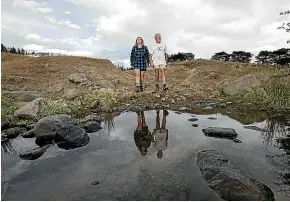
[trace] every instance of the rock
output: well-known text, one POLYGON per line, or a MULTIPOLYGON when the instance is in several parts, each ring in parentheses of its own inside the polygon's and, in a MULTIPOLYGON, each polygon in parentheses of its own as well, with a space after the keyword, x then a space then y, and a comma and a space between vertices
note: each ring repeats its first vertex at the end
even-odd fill
POLYGON ((212 120, 216 120, 218 118, 214 117, 210 117, 207 119, 212 120))
POLYGON ((29 130, 33 129, 35 126, 35 124, 28 124, 30 125, 26 125, 26 129, 29 130))
POLYGON ((1 130, 4 130, 10 128, 14 119, 14 117, 10 115, 7 116, 1 120, 1 130))
POLYGON ((231 105, 233 103, 231 102, 227 102, 226 105, 231 105))
POLYGON ((222 103, 218 105, 220 106, 218 107, 222 108, 226 108, 226 104, 224 103, 222 103))
POLYGON ((186 111, 188 109, 186 107, 182 107, 178 110, 182 111, 186 111))
POLYGON ((87 133, 91 133, 96 132, 102 129, 102 126, 101 128, 100 123, 94 121, 90 121, 86 123, 84 127, 84 128, 87 133))
POLYGON ((158 93, 156 93, 155 96, 156 98, 160 98, 162 96, 158 93))
POLYGON ((191 118, 187 120, 191 122, 198 121, 198 119, 196 118, 191 118))
POLYGON ((77 97, 78 97, 80 93, 78 89, 74 88, 70 89, 66 89, 64 94, 64 98, 68 100, 72 100, 77 97))
POLYGON ((257 127, 258 126, 244 126, 244 128, 252 130, 254 130, 262 132, 271 132, 271 131, 257 127))
POLYGON ((19 76, 15 76, 14 79, 17 84, 23 83, 25 81, 25 77, 19 76))
POLYGON ((101 88, 98 90, 98 94, 114 94, 114 90, 110 88, 101 88))
POLYGON ((227 201, 257 201, 268 200, 266 201, 275 200, 274 195, 270 188, 264 184, 252 178, 238 169, 238 168, 231 164, 223 155, 216 151, 212 150, 205 150, 207 151, 202 151, 197 154, 197 164, 201 172, 203 177, 207 182, 212 189, 223 199, 227 201))
POLYGON ((4 131, 2 131, 8 139, 13 139, 17 137, 21 134, 27 131, 26 128, 20 127, 13 127, 15 128, 10 128, 4 131))
POLYGON ((50 143, 54 138, 56 134, 56 131, 65 126, 72 125, 73 125, 73 121, 71 120, 71 116, 64 114, 59 114, 61 115, 57 115, 45 117, 39 120, 36 124, 33 130, 34 133, 38 142, 45 143, 50 143))
POLYGON ((262 84, 260 80, 256 77, 252 75, 245 75, 247 76, 243 76, 233 82, 227 86, 223 88, 223 91, 225 94, 233 96, 234 95, 243 95, 247 92, 252 91, 257 88, 260 88, 262 84))
POLYGON ((64 89, 64 85, 60 83, 58 84, 56 84, 50 87, 50 91, 54 93, 56 93, 60 92, 64 89))
POLYGON ((237 140, 236 138, 232 140, 236 143, 242 143, 242 141, 238 139, 237 140))
POLYGON ((101 110, 101 104, 99 100, 96 100, 92 102, 92 107, 91 105, 92 109, 96 110, 100 109, 98 110, 101 110))
POLYGON ((175 103, 174 99, 171 99, 171 103, 174 104, 175 103))
POLYGON ((32 120, 37 121, 39 117, 40 116, 38 116, 41 111, 43 106, 46 102, 44 98, 38 98, 26 104, 22 107, 14 112, 14 117, 22 119, 32 120))
POLYGON ((83 146, 89 143, 90 139, 88 135, 85 130, 73 125, 68 125, 61 128, 56 131, 56 136, 55 138, 56 142, 62 142, 68 145, 79 147, 83 146))
POLYGON ((73 83, 78 84, 83 83, 87 81, 87 79, 84 73, 74 73, 69 76, 69 81, 73 83))
POLYGON ((93 180, 92 185, 97 185, 101 183, 97 180, 95 181, 94 182, 93 180))
POLYGON ((164 102, 167 100, 164 98, 162 98, 161 101, 164 102))
POLYGON ((198 127, 198 124, 192 124, 193 127, 198 127))
POLYGON ((228 128, 213 127, 209 127, 201 130, 203 131, 203 132, 206 136, 220 138, 224 138, 231 139, 231 140, 235 139, 238 135, 235 131, 234 129, 228 128))
POLYGON ((177 112, 174 113, 178 114, 183 114, 181 112, 177 111, 177 112))
POLYGON ((110 82, 115 86, 118 86, 120 84, 120 80, 118 79, 114 79, 110 82))
POLYGON ((21 134, 22 137, 25 138, 31 138, 35 137, 35 135, 33 129, 30 130, 26 132, 21 134))
POLYGON ((211 106, 206 106, 202 109, 207 110, 213 110, 215 108, 211 106))
POLYGON ((35 160, 42 156, 51 145, 47 145, 45 146, 29 150, 20 154, 19 157, 24 160, 35 160))
POLYGON ((2 95, 10 97, 16 102, 30 102, 38 98, 42 97, 44 96, 40 93, 36 91, 2 91, 2 95))
POLYGON ((217 106, 216 103, 208 103, 207 106, 216 107, 217 106))

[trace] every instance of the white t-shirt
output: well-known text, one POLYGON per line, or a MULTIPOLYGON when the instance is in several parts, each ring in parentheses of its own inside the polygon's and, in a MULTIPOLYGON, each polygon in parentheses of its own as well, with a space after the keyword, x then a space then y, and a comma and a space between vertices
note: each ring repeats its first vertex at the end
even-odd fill
POLYGON ((158 151, 162 151, 166 149, 167 147, 167 143, 168 145, 167 140, 168 130, 166 129, 158 129, 153 131, 153 135, 155 142, 155 146, 158 151))
POLYGON ((167 53, 167 48, 165 44, 163 43, 155 43, 152 47, 150 51, 151 51, 150 54, 152 54, 153 65, 166 65, 166 62, 165 53, 167 53))

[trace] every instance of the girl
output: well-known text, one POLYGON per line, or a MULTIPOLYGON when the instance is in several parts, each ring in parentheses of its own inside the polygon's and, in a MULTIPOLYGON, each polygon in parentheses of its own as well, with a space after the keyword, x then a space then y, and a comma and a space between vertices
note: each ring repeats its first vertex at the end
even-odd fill
POLYGON ((144 44, 142 37, 137 37, 135 45, 132 49, 130 58, 131 66, 135 70, 136 74, 136 83, 135 90, 136 92, 143 91, 144 75, 145 72, 147 67, 149 64, 149 52, 147 48, 144 44))

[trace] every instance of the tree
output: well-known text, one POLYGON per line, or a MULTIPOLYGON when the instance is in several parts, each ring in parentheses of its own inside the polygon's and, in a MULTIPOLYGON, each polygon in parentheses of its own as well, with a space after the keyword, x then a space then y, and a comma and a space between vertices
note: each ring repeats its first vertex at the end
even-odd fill
POLYGON ((213 60, 228 61, 230 60, 230 57, 231 55, 223 51, 221 52, 215 53, 212 57, 211 59, 213 60))
POLYGON ((20 54, 25 55, 25 51, 22 47, 21 52, 22 53, 20 54))
MULTIPOLYGON (((276 29, 282 29, 286 31, 286 32, 290 32, 290 22, 285 22, 287 23, 284 23, 280 26, 276 29)), ((280 12, 280 15, 286 15, 290 14, 290 10, 282 12, 280 12)), ((290 43, 290 40, 288 40, 287 43, 290 43)))
POLYGON ((17 50, 17 54, 21 54, 21 52, 19 48, 17 50))
POLYGON ((13 46, 10 50, 10 53, 15 54, 18 52, 16 50, 13 46))
POLYGON ((288 65, 289 67, 290 63, 290 49, 288 48, 289 49, 283 48, 276 50, 272 52, 273 56, 272 59, 273 63, 280 65, 288 65))
POLYGON ((239 51, 233 51, 231 55, 230 56, 230 61, 235 62, 248 63, 250 62, 253 55, 254 54, 249 53, 251 52, 239 51))
POLYGON ((256 62, 259 64, 273 64, 273 53, 270 51, 260 51, 258 55, 254 58, 256 58, 256 62))
POLYGON ((7 52, 7 48, 1 43, 1 52, 7 52))
POLYGON ((176 54, 169 55, 168 59, 170 62, 183 61, 193 60, 195 56, 193 55, 195 54, 189 53, 181 53, 179 52, 176 54))

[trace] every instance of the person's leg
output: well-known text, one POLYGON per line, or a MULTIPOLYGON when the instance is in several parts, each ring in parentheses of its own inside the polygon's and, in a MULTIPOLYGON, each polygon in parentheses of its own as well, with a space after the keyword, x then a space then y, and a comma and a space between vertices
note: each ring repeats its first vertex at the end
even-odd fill
POLYGON ((142 122, 142 127, 146 127, 147 126, 146 123, 144 111, 141 112, 142 122))
POLYGON ((154 66, 155 70, 155 91, 158 92, 159 90, 159 65, 155 65, 157 66, 154 66))
POLYGON ((166 110, 163 110, 163 114, 162 123, 161 129, 166 129, 166 117, 167 113, 166 115, 166 110))
POLYGON ((137 129, 141 129, 142 127, 142 121, 141 112, 137 112, 137 129))
POLYGON ((162 82, 163 90, 167 90, 168 88, 166 86, 166 73, 165 75, 166 71, 166 67, 167 66, 163 65, 160 67, 162 82))
POLYGON ((140 70, 135 69, 137 70, 135 70, 136 74, 136 79, 135 77, 136 82, 135 91, 138 92, 140 91, 140 70))
POLYGON ((157 110, 156 113, 156 129, 160 129, 160 121, 159 110, 157 110))
POLYGON ((141 86, 141 91, 145 90, 144 89, 144 81, 145 75, 145 71, 141 71, 140 74, 141 72, 141 79, 140 84, 141 82, 140 88, 141 86))

